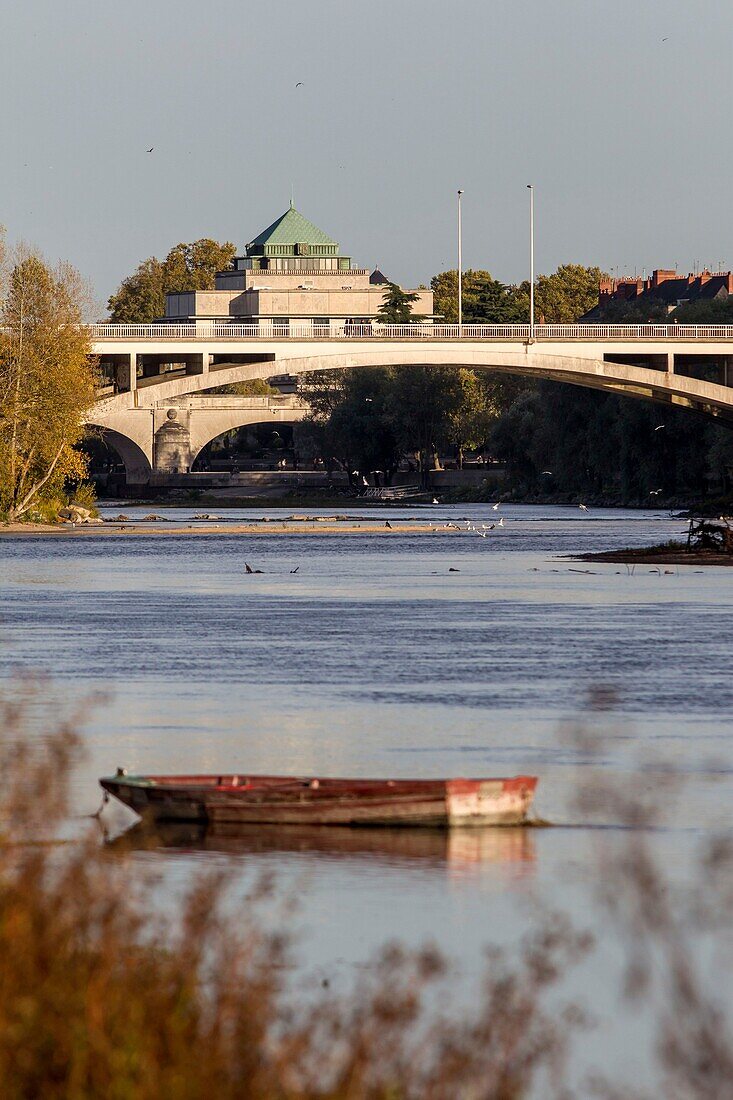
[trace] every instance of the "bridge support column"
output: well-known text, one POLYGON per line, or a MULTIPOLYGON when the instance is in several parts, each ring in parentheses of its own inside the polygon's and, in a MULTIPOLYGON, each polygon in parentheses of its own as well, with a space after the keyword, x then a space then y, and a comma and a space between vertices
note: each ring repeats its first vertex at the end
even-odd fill
POLYGON ((174 473, 181 474, 189 472, 191 464, 190 411, 174 408, 154 410, 153 469, 154 473, 174 473))
POLYGON ((722 370, 722 385, 726 387, 733 385, 733 371, 731 368, 733 365, 733 357, 729 356, 725 356, 723 359, 722 370))
POLYGON ((134 405, 137 406, 138 402, 137 387, 137 353, 131 352, 129 355, 129 383, 130 393, 133 394, 134 405))
POLYGON ((675 374, 674 361, 674 352, 667 352, 667 365, 666 369, 669 374, 675 374))

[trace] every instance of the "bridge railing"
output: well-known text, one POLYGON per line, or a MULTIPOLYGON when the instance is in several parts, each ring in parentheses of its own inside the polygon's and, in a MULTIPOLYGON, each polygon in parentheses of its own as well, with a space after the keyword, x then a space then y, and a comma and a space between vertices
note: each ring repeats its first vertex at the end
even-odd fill
MULTIPOLYGON (((230 323, 190 324, 100 324, 87 325, 90 338, 96 341, 118 340, 193 341, 261 340, 266 341, 299 340, 418 340, 510 340, 527 341, 531 337, 529 324, 467 324, 461 325, 420 323, 397 325, 339 323, 330 325, 309 324, 267 325, 230 323)), ((637 324, 543 324, 534 326, 533 338, 537 340, 710 340, 733 339, 733 325, 637 324)))

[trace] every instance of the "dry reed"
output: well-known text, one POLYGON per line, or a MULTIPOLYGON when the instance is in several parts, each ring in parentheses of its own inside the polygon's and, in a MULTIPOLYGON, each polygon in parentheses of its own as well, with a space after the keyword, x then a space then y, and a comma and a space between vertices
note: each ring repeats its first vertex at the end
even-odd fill
POLYGON ((323 989, 315 1002, 286 988, 288 941, 258 914, 258 896, 251 897, 233 920, 221 876, 201 874, 189 889, 175 920, 162 918, 129 854, 114 859, 94 835, 61 846, 35 842, 62 828, 67 817, 69 776, 81 750, 74 715, 41 740, 27 735, 27 708, 36 705, 38 690, 26 687, 0 702, 0 804, 3 840, 0 850, 0 1075, 3 1100, 62 1098, 76 1100, 198 1100, 203 1097, 250 1100, 519 1100, 541 1078, 544 1096, 560 1095, 563 1061, 577 1012, 546 1009, 544 996, 587 945, 562 918, 549 918, 527 939, 511 964, 497 951, 489 957, 482 1001, 469 1016, 439 1014, 425 990, 441 981, 445 963, 433 949, 411 952, 388 946, 346 995, 323 989))

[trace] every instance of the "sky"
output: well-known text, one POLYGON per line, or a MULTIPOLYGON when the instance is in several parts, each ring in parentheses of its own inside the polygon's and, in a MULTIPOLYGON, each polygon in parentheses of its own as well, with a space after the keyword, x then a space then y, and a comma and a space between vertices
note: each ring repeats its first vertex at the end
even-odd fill
POLYGON ((592 264, 627 275, 658 267, 733 266, 730 217, 733 170, 730 105, 733 100, 733 4, 728 0, 348 0, 63 0, 1 0, 0 219, 11 241, 26 240, 52 260, 69 260, 91 281, 102 316, 106 299, 143 258, 163 255, 176 243, 206 236, 243 246, 288 207, 292 186, 296 208, 336 239, 360 266, 379 265, 389 277, 411 287, 456 264, 456 191, 463 188, 463 266, 485 268, 507 283, 522 280, 528 272, 528 182, 535 186, 537 272, 549 272, 565 261, 592 264))

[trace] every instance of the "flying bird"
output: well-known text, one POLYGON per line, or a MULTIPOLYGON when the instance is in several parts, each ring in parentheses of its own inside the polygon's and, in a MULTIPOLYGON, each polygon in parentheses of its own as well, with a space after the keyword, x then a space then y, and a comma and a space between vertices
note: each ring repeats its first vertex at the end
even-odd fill
POLYGON ((659 424, 661 425, 657 425, 654 430, 656 432, 664 428, 665 428, 665 424, 659 424))
POLYGON ((657 495, 663 491, 660 487, 659 489, 650 491, 649 495, 657 495))
POLYGON ((291 575, 292 574, 296 574, 299 570, 299 566, 296 566, 294 569, 290 570, 291 575))
POLYGON ((392 526, 388 519, 387 521, 386 519, 385 526, 386 528, 391 529, 392 529, 392 526))
POLYGON ((437 498, 435 496, 432 500, 432 504, 434 505, 439 504, 439 502, 437 498))
POLYGON ((588 510, 587 506, 585 504, 581 503, 579 505, 579 509, 584 511, 587 512, 588 510))
POLYGON ((154 147, 152 147, 146 150, 148 154, 153 152, 154 151, 154 147))
POLYGON ((297 88, 303 86, 303 82, 297 82, 295 86, 297 88))
POLYGON ((505 527, 504 526, 504 521, 503 517, 502 517, 499 522, 498 526, 501 528, 505 527))
POLYGON ((498 510, 500 506, 500 502, 496 502, 492 507, 494 511, 498 510))

